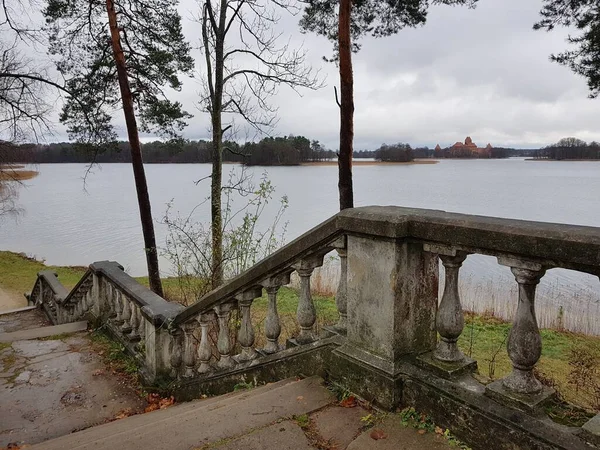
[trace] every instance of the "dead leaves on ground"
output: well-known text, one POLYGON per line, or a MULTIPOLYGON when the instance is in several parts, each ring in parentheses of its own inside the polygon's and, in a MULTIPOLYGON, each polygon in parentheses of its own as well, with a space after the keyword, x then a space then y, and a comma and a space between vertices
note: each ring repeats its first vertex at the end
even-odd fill
POLYGON ((357 400, 354 396, 350 396, 340 402, 340 406, 346 408, 353 408, 357 406, 357 400))
POLYGON ((155 393, 150 393, 147 397, 148 406, 145 408, 144 412, 146 413, 161 409, 165 409, 175 404, 175 400, 173 396, 161 398, 159 394, 155 393))
POLYGON ((370 434, 370 437, 375 440, 385 439, 387 438, 387 434, 381 429, 373 429, 370 434))

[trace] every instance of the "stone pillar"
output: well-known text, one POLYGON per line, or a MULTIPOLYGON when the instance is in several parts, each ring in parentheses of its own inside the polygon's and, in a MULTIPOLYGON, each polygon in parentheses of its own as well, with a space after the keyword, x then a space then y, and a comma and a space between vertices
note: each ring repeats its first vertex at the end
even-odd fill
POLYGON ((395 407, 399 404, 401 395, 399 371, 403 356, 432 351, 436 345, 435 319, 438 299, 438 281, 439 271, 437 255, 423 251, 423 244, 397 240, 387 240, 349 235, 347 243, 347 341, 334 352, 333 377, 339 379, 345 387, 365 398, 377 398, 384 407, 395 407))
POLYGON ((254 348, 255 336, 254 329, 251 318, 251 307, 253 300, 262 296, 262 287, 248 289, 236 297, 242 315, 240 327, 238 331, 238 342, 242 348, 242 352, 236 356, 237 361, 240 362, 251 360, 257 358, 258 354, 254 348))
POLYGON ((512 327, 510 331, 507 343, 507 350, 513 366, 513 370, 506 378, 490 384, 486 388, 486 393, 491 396, 528 409, 535 409, 550 396, 555 392, 543 386, 535 377, 533 370, 541 355, 542 343, 535 312, 535 290, 546 270, 540 263, 504 258, 497 258, 500 264, 509 266, 518 284, 518 304, 512 327))
POLYGON ((144 340, 145 349, 146 367, 149 382, 153 382, 158 376, 167 376, 171 375, 170 344, 172 337, 168 330, 168 327, 164 324, 155 325, 153 322, 142 315, 141 322, 145 325, 144 340))
POLYGON ((346 333, 347 323, 347 279, 348 275, 347 268, 347 258, 346 237, 344 236, 337 242, 334 245, 339 256, 340 260, 340 278, 335 298, 339 316, 338 322, 334 327, 335 330, 341 333, 346 333))
POLYGON ((445 362, 460 362, 464 360, 464 356, 458 347, 457 342, 464 328, 464 316, 459 297, 458 286, 459 270, 467 256, 465 252, 457 252, 456 256, 440 255, 443 264, 445 269, 445 285, 443 294, 436 317, 436 326, 437 330, 440 335, 440 340, 433 355, 438 359, 445 362))
POLYGON ((297 320, 300 327, 300 333, 295 340, 298 344, 306 344, 315 341, 317 338, 314 332, 314 325, 316 321, 316 312, 311 294, 310 279, 315 268, 322 266, 324 254, 317 254, 303 259, 293 265, 300 278, 300 288, 297 312, 297 320))
POLYGON ((233 308, 233 304, 229 303, 222 304, 215 307, 215 312, 218 318, 219 328, 217 342, 217 347, 220 357, 217 366, 222 369, 229 369, 235 367, 236 363, 231 354, 232 350, 232 345, 230 335, 229 321, 230 313, 233 308))
POLYGON ((277 306, 277 293, 280 287, 290 283, 290 275, 291 271, 286 272, 264 280, 261 284, 266 290, 268 297, 268 305, 267 316, 265 320, 265 334, 267 339, 267 343, 263 349, 263 352, 269 354, 275 353, 281 349, 279 341, 279 337, 281 332, 281 326, 277 306))

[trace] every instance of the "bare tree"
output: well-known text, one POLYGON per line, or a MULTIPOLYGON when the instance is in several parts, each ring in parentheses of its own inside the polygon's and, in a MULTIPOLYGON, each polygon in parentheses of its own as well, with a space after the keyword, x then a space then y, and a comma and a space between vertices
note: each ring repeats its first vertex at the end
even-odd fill
POLYGON ((232 129, 234 122, 230 115, 241 117, 250 128, 262 133, 273 127, 276 122, 276 110, 268 99, 277 93, 279 86, 286 85, 295 90, 302 88, 316 89, 321 86, 317 73, 305 64, 305 50, 292 48, 289 41, 285 42, 283 33, 275 31, 280 19, 279 11, 291 13, 298 12, 288 0, 272 2, 265 0, 202 0, 200 21, 202 32, 202 47, 206 64, 206 75, 201 107, 210 114, 212 131, 211 215, 212 263, 212 288, 223 283, 222 151, 224 134, 232 129))

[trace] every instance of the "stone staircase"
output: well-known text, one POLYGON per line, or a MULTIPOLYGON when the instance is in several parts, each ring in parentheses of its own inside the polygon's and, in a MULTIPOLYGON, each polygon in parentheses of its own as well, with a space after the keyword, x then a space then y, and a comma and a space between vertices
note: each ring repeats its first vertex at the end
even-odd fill
POLYGON ((247 450, 307 450, 318 448, 359 450, 382 449, 431 450, 452 448, 443 438, 434 434, 420 435, 416 430, 403 427, 395 415, 377 425, 377 430, 384 439, 373 439, 371 429, 363 430, 364 423, 361 419, 370 413, 359 406, 345 408, 338 406, 335 397, 323 386, 323 380, 318 377, 310 377, 302 380, 290 379, 248 390, 238 391, 212 398, 197 400, 149 413, 130 417, 68 435, 32 446, 32 450, 82 450, 86 449, 109 450, 120 448, 131 450, 165 449, 180 450, 194 449, 247 450))

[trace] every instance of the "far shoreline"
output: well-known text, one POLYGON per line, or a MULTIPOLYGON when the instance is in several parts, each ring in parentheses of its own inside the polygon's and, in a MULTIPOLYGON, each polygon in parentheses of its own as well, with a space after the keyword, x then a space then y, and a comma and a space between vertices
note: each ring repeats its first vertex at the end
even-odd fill
POLYGON ((548 162, 600 162, 600 159, 548 159, 546 158, 542 159, 530 158, 526 158, 525 161, 529 161, 548 162))
MULTIPOLYGON (((404 162, 370 161, 372 160, 367 161, 353 160, 352 162, 352 166, 370 166, 377 165, 381 166, 388 165, 408 165, 435 164, 439 163, 439 160, 429 159, 416 159, 416 160, 404 162)), ((337 166, 338 162, 335 160, 328 161, 318 161, 302 163, 301 162, 300 166, 337 166)))

